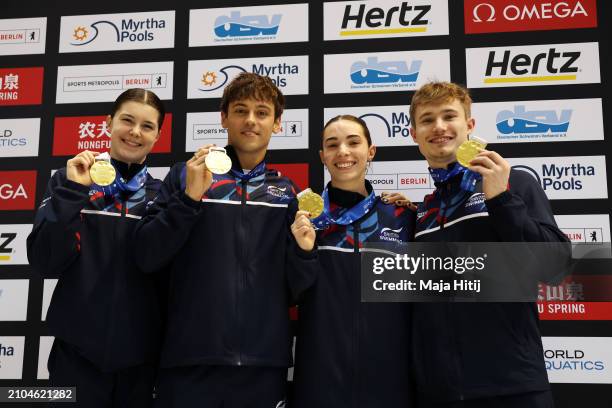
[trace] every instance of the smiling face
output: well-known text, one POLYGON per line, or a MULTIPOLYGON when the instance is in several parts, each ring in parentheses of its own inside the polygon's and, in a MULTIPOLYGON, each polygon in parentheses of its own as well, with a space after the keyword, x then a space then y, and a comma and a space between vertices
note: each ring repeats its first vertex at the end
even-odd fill
POLYGON ((107 118, 108 127, 111 134, 111 143, 110 154, 112 158, 127 163, 142 163, 160 136, 160 130, 158 126, 159 114, 158 110, 150 105, 144 103, 133 101, 125 101, 117 110, 113 117, 109 116, 107 118))
POLYGON ((255 165, 260 162, 264 158, 272 133, 276 133, 280 131, 280 116, 275 120, 275 112, 273 103, 266 101, 261 101, 249 98, 230 102, 227 113, 221 111, 222 125, 228 132, 228 144, 232 145, 241 161, 242 165, 255 165))
POLYGON ((322 161, 329 171, 331 178, 331 182, 334 187, 350 191, 363 192, 365 188, 365 175, 368 162, 373 159, 377 148, 373 145, 369 146, 362 127, 359 123, 350 120, 340 119, 330 124, 325 128, 323 136, 323 148, 319 153, 322 161))
POLYGON ((414 119, 411 126, 411 134, 414 140, 418 145, 420 151, 427 160, 430 168, 445 168, 451 163, 456 161, 456 152, 459 146, 468 139, 469 134, 473 131, 475 123, 473 118, 466 118, 466 113, 461 103, 456 98, 445 102, 436 104, 432 103, 419 105, 414 113, 414 119))

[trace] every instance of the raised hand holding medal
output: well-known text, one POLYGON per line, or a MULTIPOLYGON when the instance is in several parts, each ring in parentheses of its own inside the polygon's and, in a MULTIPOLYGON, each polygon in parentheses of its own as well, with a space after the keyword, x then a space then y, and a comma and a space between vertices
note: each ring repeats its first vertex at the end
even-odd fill
POLYGON ((103 153, 98 155, 95 159, 95 161, 89 170, 90 175, 92 182, 102 187, 110 185, 115 181, 116 175, 116 171, 110 161, 110 155, 107 153, 103 153))
POLYGON ((309 188, 308 188, 297 194, 298 203, 298 207, 300 211, 304 211, 309 213, 309 218, 313 219, 319 216, 323 212, 324 204, 323 198, 319 195, 315 193, 309 188))
POLYGON ((487 145, 487 141, 483 139, 473 136, 471 136, 469 140, 467 140, 460 145, 457 150, 456 155, 457 160, 463 167, 468 168, 470 167, 470 161, 476 157, 480 151, 485 149, 487 145))
POLYGON ((311 220, 317 217, 322 213, 324 205, 323 198, 308 188, 297 194, 298 204, 298 211, 296 212, 295 219, 291 226, 292 233, 299 247, 305 251, 311 251, 314 247, 316 236, 315 230, 311 220))
POLYGON ((226 152, 225 148, 214 146, 209 148, 208 153, 205 158, 205 163, 207 168, 214 174, 226 174, 230 170, 232 166, 232 162, 226 152))
POLYGON ((66 164, 66 175, 67 179, 72 181, 89 187, 93 182, 90 175, 90 169, 99 153, 86 150, 81 152, 74 157, 68 160, 66 164))
MULTIPOLYGON (((207 167, 207 159, 212 149, 217 147, 212 144, 208 144, 195 151, 193 156, 186 162, 186 181, 185 194, 195 201, 200 201, 202 197, 206 192, 212 183, 212 176, 213 172, 207 167)), ((215 167, 215 171, 219 171, 223 170, 222 160, 216 160, 213 158, 210 164, 215 167)), ((229 159, 223 152, 217 152, 221 155, 225 155, 229 159)), ((230 161, 230 169, 231 167, 231 158, 230 161)))

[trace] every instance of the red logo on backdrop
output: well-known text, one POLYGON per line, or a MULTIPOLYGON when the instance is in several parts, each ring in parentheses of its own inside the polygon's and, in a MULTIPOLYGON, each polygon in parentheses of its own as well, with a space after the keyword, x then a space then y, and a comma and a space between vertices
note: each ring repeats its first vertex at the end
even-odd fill
POLYGON ((287 177, 290 179, 298 186, 299 190, 298 192, 306 189, 309 185, 309 175, 308 173, 309 169, 307 163, 296 163, 294 164, 268 164, 267 166, 268 168, 280 171, 282 175, 287 177))
POLYGON ((0 210, 34 210, 36 187, 36 178, 37 172, 33 170, 31 171, 0 171, 0 210))
POLYGON ((540 320, 612 320, 612 302, 538 302, 538 308, 540 320))
POLYGON ((612 275, 573 275, 564 279, 560 284, 552 286, 540 284, 538 298, 538 311, 542 320, 612 320, 612 275))
POLYGON ((0 105, 34 105, 42 103, 43 67, 33 67, 29 68, 0 68, 0 105))
MULTIPOLYGON (((54 129, 53 148, 52 152, 53 156, 70 156, 75 155, 82 151, 87 150, 103 152, 109 150, 111 141, 110 132, 106 123, 106 116, 79 116, 77 117, 59 117, 55 118, 54 129)), ((152 149, 152 153, 166 153, 171 152, 172 114, 167 113, 164 118, 160 137, 152 149)))
POLYGON ((465 0, 464 7, 465 32, 469 34, 479 33, 521 31, 552 30, 597 27, 597 19, 596 0, 567 0, 563 1, 521 0, 465 0))

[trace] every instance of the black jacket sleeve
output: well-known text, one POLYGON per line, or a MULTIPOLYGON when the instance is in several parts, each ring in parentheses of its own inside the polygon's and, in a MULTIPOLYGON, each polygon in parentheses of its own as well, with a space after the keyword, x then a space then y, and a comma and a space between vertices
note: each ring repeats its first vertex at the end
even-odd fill
POLYGON ((27 253, 29 262, 35 271, 45 277, 58 277, 79 257, 79 237, 81 225, 80 211, 87 205, 89 198, 89 187, 80 184, 66 179, 65 169, 60 169, 52 177, 49 182, 43 199, 36 213, 33 229, 27 239, 27 253))
POLYGON ((485 202, 494 227, 504 242, 568 242, 567 238, 557 226, 548 200, 545 193, 535 179, 525 172, 512 170, 510 176, 510 189, 485 202))
POLYGON ((181 173, 184 167, 184 163, 180 163, 173 166, 162 184, 157 196, 147 207, 145 215, 139 222, 135 229, 132 244, 137 255, 136 261, 141 270, 147 273, 158 272, 170 263, 186 242, 194 225, 202 210, 201 202, 196 202, 186 195, 181 184, 181 173))
POLYGON ((546 282, 558 282, 571 271, 571 245, 569 240, 557 226, 547 197, 538 182, 530 175, 522 171, 512 170, 510 176, 510 189, 495 197, 485 202, 494 227, 503 242, 550 243, 547 245, 541 244, 523 247, 523 255, 527 260, 528 252, 530 257, 538 266, 540 280, 546 282))

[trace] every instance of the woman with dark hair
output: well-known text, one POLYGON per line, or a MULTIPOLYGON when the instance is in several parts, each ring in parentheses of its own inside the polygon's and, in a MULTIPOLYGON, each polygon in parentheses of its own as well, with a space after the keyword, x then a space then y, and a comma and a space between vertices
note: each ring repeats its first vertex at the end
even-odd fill
POLYGON ((28 259, 33 269, 45 278, 57 278, 58 282, 47 315, 49 333, 55 337, 48 363, 51 386, 76 386, 77 407, 149 407, 152 403, 152 391, 160 339, 160 314, 155 281, 138 270, 132 258, 139 255, 128 250, 133 228, 144 212, 146 204, 154 198, 161 183, 148 173, 145 159, 159 138, 165 110, 161 101, 153 92, 142 89, 129 89, 119 96, 106 120, 111 138, 110 152, 106 153, 84 151, 67 161, 66 166, 52 176, 36 216, 33 229, 27 240, 28 259))
POLYGON ((408 207, 392 205, 387 199, 376 196, 370 183, 366 178, 366 169, 377 153, 364 120, 350 115, 342 115, 332 119, 324 126, 320 156, 332 179, 323 192, 324 210, 322 215, 310 220, 306 211, 299 211, 292 226, 298 244, 303 251, 316 251, 319 264, 318 276, 300 283, 305 288, 298 302, 299 313, 292 408, 377 408, 410 408, 414 397, 412 393, 409 357, 410 346, 410 305, 405 303, 361 303, 360 250, 363 244, 388 241, 404 242, 412 240, 416 213, 408 207))

